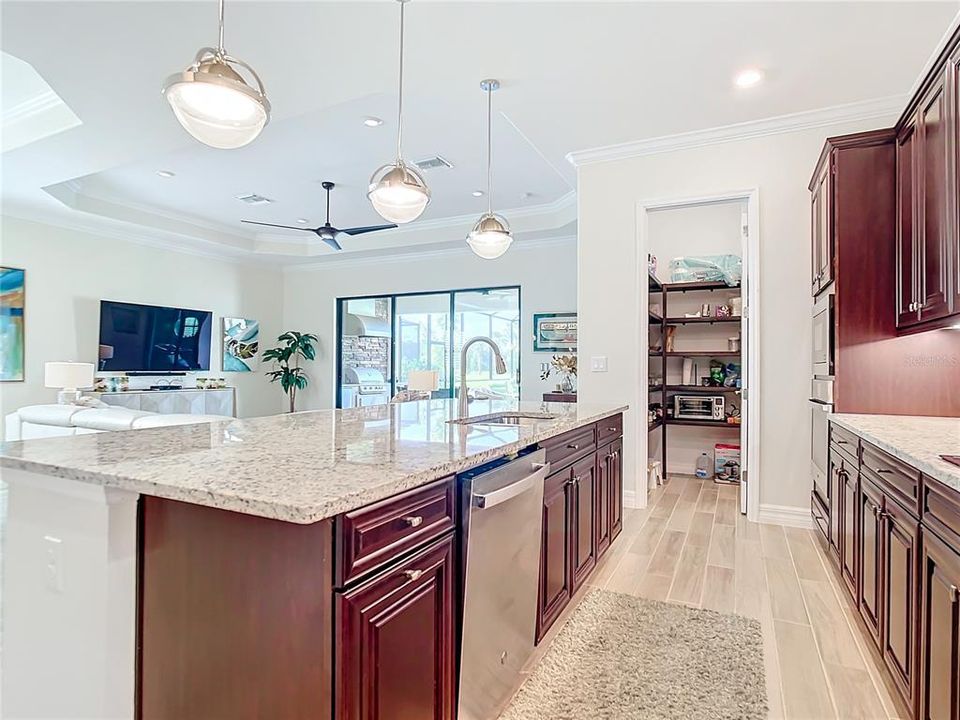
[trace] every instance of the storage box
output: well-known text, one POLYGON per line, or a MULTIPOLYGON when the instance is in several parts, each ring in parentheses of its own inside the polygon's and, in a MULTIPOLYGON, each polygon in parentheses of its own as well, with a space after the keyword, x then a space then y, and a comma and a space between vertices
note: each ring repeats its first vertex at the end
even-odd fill
POLYGON ((739 483, 740 478, 741 460, 741 449, 739 445, 717 443, 715 447, 714 463, 715 467, 715 479, 722 482, 735 483, 739 483))

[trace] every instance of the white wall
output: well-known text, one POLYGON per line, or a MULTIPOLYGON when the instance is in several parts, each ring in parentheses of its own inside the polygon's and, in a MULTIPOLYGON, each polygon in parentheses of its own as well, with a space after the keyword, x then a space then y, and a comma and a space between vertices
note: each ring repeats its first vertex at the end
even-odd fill
POLYGON ((262 372, 222 374, 219 336, 222 316, 241 316, 260 320, 262 342, 269 343, 281 332, 282 278, 280 271, 201 256, 189 255, 6 216, 1 219, 0 264, 26 269, 25 332, 25 381, 0 384, 0 411, 5 414, 25 405, 55 402, 56 392, 43 386, 43 367, 46 360, 97 362, 100 299, 189 307, 214 311, 214 337, 210 374, 220 374, 237 389, 239 416, 271 415, 283 410, 283 394, 277 385, 270 385, 262 372))
POLYGON ((658 258, 657 276, 664 282, 670 282, 669 261, 679 256, 693 256, 727 254, 741 255, 741 213, 746 211, 746 204, 741 201, 733 201, 655 210, 648 213, 648 229, 651 252, 658 258))
MULTIPOLYGON (((638 202, 702 196, 759 188, 760 217, 760 329, 761 426, 759 430, 760 454, 760 504, 809 508, 810 475, 807 397, 810 377, 809 216, 808 182, 825 137, 871 128, 846 124, 583 166, 579 170, 579 283, 580 355, 584 369, 593 355, 608 357, 608 373, 580 373, 580 394, 583 401, 635 401, 645 380, 639 369, 640 332, 646 332, 636 312, 639 293, 637 210, 638 202)), ((637 418, 645 418, 644 412, 628 414, 624 433, 633 452, 625 452, 627 492, 635 489, 636 458, 646 456, 646 432, 638 432, 637 418)))
POLYGON ((287 268, 284 280, 283 324, 285 328, 313 332, 320 337, 319 358, 308 370, 312 384, 298 396, 298 404, 303 410, 334 407, 336 348, 336 298, 394 292, 409 292, 509 285, 521 285, 521 391, 524 399, 540 400, 544 391, 554 388, 555 382, 539 380, 540 364, 550 359, 551 353, 532 353, 532 315, 538 312, 573 311, 577 304, 576 267, 576 243, 571 238, 554 242, 537 241, 525 248, 522 240, 517 240, 505 256, 493 261, 479 259, 467 249, 411 258, 389 258, 374 262, 350 260, 307 268, 287 268))

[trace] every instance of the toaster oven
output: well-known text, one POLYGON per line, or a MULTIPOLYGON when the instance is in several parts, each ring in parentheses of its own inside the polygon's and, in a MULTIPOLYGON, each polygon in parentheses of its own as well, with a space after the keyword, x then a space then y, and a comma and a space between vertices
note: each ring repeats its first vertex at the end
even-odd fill
POLYGON ((674 419, 708 420, 721 421, 725 419, 725 396, 697 395, 675 395, 674 400, 674 419))

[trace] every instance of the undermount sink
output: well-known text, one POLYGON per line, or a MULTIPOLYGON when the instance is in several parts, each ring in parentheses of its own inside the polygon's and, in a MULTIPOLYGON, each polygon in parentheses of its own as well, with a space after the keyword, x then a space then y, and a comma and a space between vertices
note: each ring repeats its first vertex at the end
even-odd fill
POLYGON ((557 418, 556 414, 547 413, 525 412, 502 412, 487 415, 455 419, 448 421, 449 423, 460 424, 481 424, 520 425, 541 420, 549 420, 557 418))

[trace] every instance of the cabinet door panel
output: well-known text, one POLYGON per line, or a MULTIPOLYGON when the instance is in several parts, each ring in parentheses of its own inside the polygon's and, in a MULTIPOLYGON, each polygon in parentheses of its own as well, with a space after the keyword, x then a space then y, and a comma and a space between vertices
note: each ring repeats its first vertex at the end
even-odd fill
POLYGON ((596 565, 596 541, 595 524, 597 507, 595 456, 592 455, 573 465, 573 541, 573 592, 578 589, 596 565))
POLYGON ((610 489, 609 495, 610 515, 610 530, 611 542, 616 539, 622 530, 623 524, 623 458, 622 453, 623 445, 622 438, 611 444, 612 457, 610 459, 608 478, 610 489))
POLYGON ((956 720, 960 715, 960 662, 957 657, 960 652, 960 617, 958 613, 958 586, 960 582, 960 555, 924 528, 922 532, 922 541, 920 623, 921 627, 920 650, 920 717, 924 720, 956 720))
POLYGON ((867 480, 861 478, 859 498, 860 507, 859 514, 859 602, 860 612, 875 643, 879 646, 881 601, 882 597, 882 524, 883 498, 879 490, 867 480))
POLYGON ((851 597, 857 602, 857 519, 858 501, 857 496, 858 474, 856 470, 845 466, 841 474, 841 550, 840 557, 841 573, 851 597))
POLYGON ((921 235, 919 244, 920 298, 920 320, 924 321, 943 317, 949 314, 948 255, 948 130, 947 123, 948 119, 946 91, 942 75, 940 82, 932 88, 920 106, 920 138, 921 168, 920 183, 922 219, 920 223, 921 235))
POLYGON ((948 60, 947 67, 948 81, 952 95, 948 120, 948 144, 951 148, 952 168, 947 168, 951 174, 948 197, 952 204, 950 215, 952 228, 948 228, 948 255, 951 267, 950 271, 953 295, 951 311, 955 314, 960 314, 960 46, 958 46, 948 60))
POLYGON ((453 540, 452 534, 397 566, 346 592, 337 593, 337 720, 453 720, 455 682, 453 540))
POLYGON ((840 536, 841 492, 841 479, 842 461, 836 453, 830 451, 828 486, 828 507, 830 515, 830 531, 829 536, 830 546, 834 553, 839 554, 840 536))
POLYGON ((894 502, 887 500, 885 504, 884 516, 883 631, 883 656, 894 680, 909 707, 913 707, 916 651, 914 642, 915 634, 917 580, 916 576, 918 524, 909 514, 894 502))
POLYGON ((609 444, 598 451, 596 462, 596 481, 597 501, 595 505, 595 523, 597 560, 599 559, 608 548, 611 541, 610 525, 611 521, 611 485, 610 481, 612 450, 609 444))
POLYGON ((571 531, 571 472, 569 468, 547 478, 545 482, 542 528, 541 561, 537 636, 539 641, 569 601, 572 594, 571 564, 569 555, 571 531))
POLYGON ((916 306, 918 297, 917 286, 917 254, 915 224, 916 207, 915 168, 916 159, 915 152, 916 123, 912 121, 901 130, 897 140, 897 319, 898 327, 907 327, 919 321, 919 312, 916 306))
POLYGON ((816 295, 831 282, 833 273, 834 244, 832 215, 833 207, 831 192, 831 176, 833 165, 833 155, 826 160, 814 187, 812 198, 812 219, 813 265, 812 294, 816 295))

